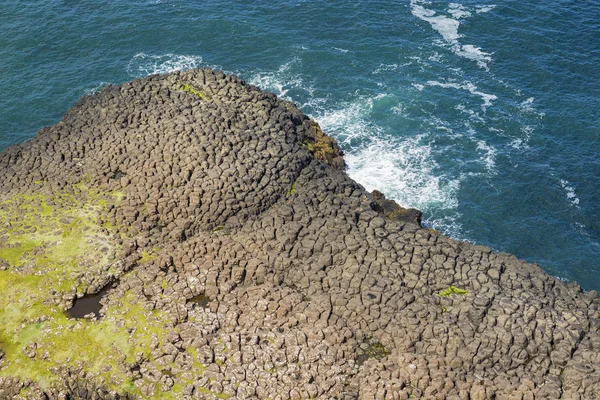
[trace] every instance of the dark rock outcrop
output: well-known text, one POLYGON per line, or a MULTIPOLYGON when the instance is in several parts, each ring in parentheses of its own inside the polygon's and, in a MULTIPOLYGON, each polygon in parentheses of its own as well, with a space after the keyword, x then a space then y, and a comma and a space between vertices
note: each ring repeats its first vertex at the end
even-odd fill
POLYGON ((108 87, 76 104, 57 125, 40 130, 34 139, 0 153, 0 398, 67 398, 408 399, 596 399, 600 390, 600 301, 595 292, 584 293, 577 285, 567 285, 543 273, 539 267, 480 246, 458 242, 421 227, 419 211, 402 209, 379 193, 370 194, 345 174, 340 148, 292 104, 225 74, 209 70, 190 70, 108 87), (98 292, 111 283, 98 317, 71 319, 63 312, 84 295, 98 292))
POLYGON ((384 194, 376 190, 373 190, 372 195, 374 200, 373 209, 381 213, 389 219, 400 221, 408 222, 421 225, 422 218, 422 214, 419 210, 411 208, 407 209, 400 207, 395 201, 386 199, 384 194))

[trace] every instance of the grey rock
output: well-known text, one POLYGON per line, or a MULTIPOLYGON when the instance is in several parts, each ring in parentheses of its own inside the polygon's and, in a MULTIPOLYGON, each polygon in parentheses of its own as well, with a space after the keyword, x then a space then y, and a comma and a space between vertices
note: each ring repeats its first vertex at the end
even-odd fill
MULTIPOLYGON (((33 140, 0 152, 0 205, 5 206, 22 194, 48 196, 47 203, 60 208, 59 193, 87 197, 77 189, 87 184, 100 193, 118 193, 122 200, 106 206, 98 220, 103 226, 84 234, 89 241, 104 233, 101 255, 80 264, 74 290, 53 290, 47 303, 67 306, 80 293, 93 293, 108 282, 119 281, 103 304, 102 318, 81 324, 109 324, 119 332, 127 332, 131 344, 142 337, 144 351, 131 358, 117 352, 100 362, 100 373, 76 358, 54 366, 53 350, 42 342, 23 349, 33 362, 46 363, 55 384, 44 386, 32 376, 27 382, 29 398, 160 398, 168 393, 174 398, 282 398, 364 399, 395 398, 484 399, 491 398, 550 399, 565 398, 595 399, 600 390, 600 300, 595 292, 584 293, 578 285, 564 285, 535 266, 482 246, 460 243, 421 226, 421 212, 404 209, 378 192, 368 193, 344 173, 341 149, 292 104, 263 92, 235 77, 207 69, 179 72, 106 87, 101 93, 81 99, 57 125, 42 129, 33 140), (128 304, 140 313, 133 320, 128 304)), ((0 398, 14 398, 26 384, 18 378, 0 377, 0 398)), ((0 260, 0 272, 12 270, 28 273, 26 267, 0 260)), ((17 233, 1 227, 0 247, 17 233)), ((11 364, 10 354, 0 352, 0 367, 11 364)), ((10 220, 17 225, 24 219, 22 212, 10 220)), ((53 321, 50 314, 34 322, 53 321)))

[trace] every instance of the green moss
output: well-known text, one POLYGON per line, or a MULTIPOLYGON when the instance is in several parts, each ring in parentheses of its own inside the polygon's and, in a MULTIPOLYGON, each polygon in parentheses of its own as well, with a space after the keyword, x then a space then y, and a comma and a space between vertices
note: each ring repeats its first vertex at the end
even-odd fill
POLYGON ((197 391, 204 394, 208 395, 212 395, 218 398, 219 399, 228 399, 230 396, 224 393, 216 393, 205 388, 199 387, 201 388, 197 388, 197 391))
POLYGON ((0 259, 4 259, 6 261, 12 266, 18 266, 22 265, 24 261, 23 257, 27 254, 32 250, 37 247, 38 244, 35 242, 27 242, 23 243, 17 242, 11 247, 0 248, 0 259))
POLYGON ((109 194, 113 197, 116 204, 120 203, 125 197, 125 193, 118 191, 116 191, 109 194))
POLYGON ((313 154, 315 158, 331 166, 337 167, 339 162, 338 160, 342 154, 334 139, 324 134, 318 124, 313 121, 312 128, 312 132, 315 138, 311 141, 305 140, 302 145, 309 150, 313 154))
POLYGON ((123 384, 117 389, 121 392, 132 394, 139 393, 139 391, 132 381, 130 380, 132 379, 128 379, 123 382, 123 384))
POLYGON ((199 354, 197 349, 193 347, 191 347, 186 349, 186 352, 192 356, 194 361, 193 368, 193 370, 199 373, 201 373, 205 371, 207 367, 203 364, 198 361, 199 357, 199 354))
MULTIPOLYGON (((5 353, 6 367, 0 372, 0 376, 14 376, 24 379, 33 379, 43 387, 51 386, 59 377, 49 372, 52 367, 60 365, 70 360, 83 362, 85 371, 99 374, 99 378, 108 383, 111 374, 125 374, 124 363, 134 363, 136 351, 141 351, 141 346, 132 346, 129 342, 129 333, 116 327, 114 319, 100 322, 83 321, 70 319, 62 312, 54 307, 44 304, 42 293, 37 298, 26 301, 17 300, 18 304, 3 310, 0 314, 0 318, 8 328, 0 334, 0 342, 5 353), (36 358, 29 358, 21 349, 31 343, 36 343, 36 358), (27 322, 19 324, 19 322, 34 320, 44 314, 48 320, 42 323, 27 322), (111 367, 109 372, 101 372, 100 368, 107 365, 111 367), (46 353, 45 359, 40 358, 42 353, 46 353)), ((5 275, 0 277, 3 282, 14 283, 20 286, 20 293, 28 292, 18 281, 12 282, 5 275)), ((37 279, 38 286, 43 286, 43 279, 37 279)), ((11 295, 16 293, 9 289, 11 295)))
POLYGON ((98 276, 108 271, 115 260, 116 247, 111 238, 112 233, 99 225, 98 218, 108 207, 117 204, 123 196, 118 193, 103 193, 89 188, 84 184, 79 184, 64 192, 47 195, 20 195, 0 201, 0 237, 5 238, 0 243, 0 257, 7 269, 0 271, 0 345, 4 355, 0 376, 10 376, 25 380, 32 379, 43 388, 51 387, 60 378, 51 372, 52 368, 65 363, 82 362, 84 371, 96 373, 98 382, 119 391, 136 392, 131 382, 123 381, 119 384, 108 383, 125 376, 137 353, 149 348, 151 333, 162 333, 162 327, 169 319, 168 315, 150 314, 140 306, 123 301, 123 307, 115 309, 101 321, 75 320, 68 318, 64 311, 55 306, 55 301, 68 294, 83 293, 87 290, 80 279, 84 273, 98 276), (35 357, 30 358, 23 349, 35 343, 35 357), (119 319, 132 329, 133 334, 116 323, 119 319))
MULTIPOLYGON (((180 379, 173 385, 170 392, 160 393, 160 399, 178 399, 182 398, 181 393, 186 385, 194 385, 194 380, 190 379, 186 380, 184 379, 180 379)), ((192 356, 194 361, 192 368, 196 375, 202 374, 206 369, 207 367, 198 361, 198 350, 194 347, 186 349, 186 352, 192 356)), ((197 392, 207 395, 211 395, 221 399, 226 399, 230 397, 223 393, 216 393, 204 387, 196 387, 197 392)), ((208 383, 212 382, 212 379, 208 378, 208 383)))
POLYGON ((469 291, 464 289, 460 289, 454 286, 451 286, 437 294, 439 295, 438 296, 444 297, 448 297, 452 295, 452 294, 461 295, 463 296, 469 293, 469 291))
POLYGON ((148 263, 156 258, 156 254, 153 252, 143 251, 140 259, 138 262, 140 264, 148 263))
MULTIPOLYGON (((145 309, 143 299, 131 291, 127 291, 114 301, 101 320, 70 319, 64 310, 55 305, 64 297, 88 292, 83 274, 95 276, 122 273, 116 266, 116 255, 121 251, 112 238, 119 233, 122 227, 109 227, 99 218, 111 207, 117 205, 126 196, 120 192, 106 193, 90 188, 83 182, 63 192, 46 195, 20 195, 0 200, 0 274, 0 350, 4 353, 0 377, 15 377, 21 380, 34 380, 43 390, 54 386, 61 378, 51 371, 62 365, 82 365, 82 371, 95 376, 93 384, 103 386, 118 393, 141 397, 141 393, 131 379, 130 371, 140 355, 151 363, 151 344, 157 340, 159 347, 166 343, 166 335, 173 327, 173 316, 162 311, 145 309), (31 358, 26 354, 35 348, 35 355, 31 358)), ((179 388, 192 383, 179 378, 180 372, 175 364, 166 366, 155 364, 158 370, 166 368, 173 373, 179 388)), ((206 369, 198 360, 197 349, 187 349, 194 360, 193 369, 196 376, 206 369)), ((177 391, 163 393, 158 385, 153 398, 181 398, 177 391)), ((142 253, 141 262, 150 262, 161 249, 156 248, 142 253)), ((221 393, 206 391, 219 398, 229 397, 221 393)))
POLYGON ((304 140, 302 144, 302 148, 303 147, 312 153, 315 151, 315 143, 308 141, 309 140, 304 140))
POLYGON ((207 95, 201 91, 193 87, 192 85, 188 84, 183 84, 180 86, 180 90, 186 92, 193 94, 199 97, 204 100, 208 99, 207 95))
POLYGON ((296 193, 296 185, 295 181, 292 185, 291 189, 286 193, 286 197, 289 197, 296 193))

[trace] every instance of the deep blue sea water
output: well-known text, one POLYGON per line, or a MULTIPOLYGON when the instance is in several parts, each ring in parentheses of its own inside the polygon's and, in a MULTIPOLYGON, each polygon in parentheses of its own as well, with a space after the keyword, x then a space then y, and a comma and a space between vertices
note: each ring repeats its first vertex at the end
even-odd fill
POLYGON ((369 190, 378 189, 405 206, 422 209, 426 224, 452 237, 486 245, 541 265, 546 271, 567 281, 578 281, 585 289, 600 289, 600 1, 464 0, 459 3, 417 0, 391 1, 278 1, 104 0, 2 0, 0 8, 0 149, 32 137, 43 126, 55 124, 81 96, 100 90, 106 83, 118 83, 151 74, 195 67, 211 67, 237 74, 250 82, 293 101, 339 141, 346 154, 349 174, 369 190))

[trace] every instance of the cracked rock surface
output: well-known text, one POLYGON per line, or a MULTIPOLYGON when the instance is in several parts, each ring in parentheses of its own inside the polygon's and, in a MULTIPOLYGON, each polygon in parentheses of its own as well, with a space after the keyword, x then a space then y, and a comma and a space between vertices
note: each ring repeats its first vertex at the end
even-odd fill
POLYGON ((40 130, 32 140, 0 153, 0 399, 28 399, 157 398, 190 399, 595 399, 600 397, 600 301, 595 292, 584 292, 575 284, 566 285, 535 266, 483 247, 455 241, 420 226, 420 212, 401 208, 378 192, 371 194, 347 176, 338 145, 295 106, 229 75, 210 70, 189 70, 104 88, 101 92, 81 99, 57 125, 40 130), (65 313, 82 297, 105 289, 99 313, 76 319, 65 313))

